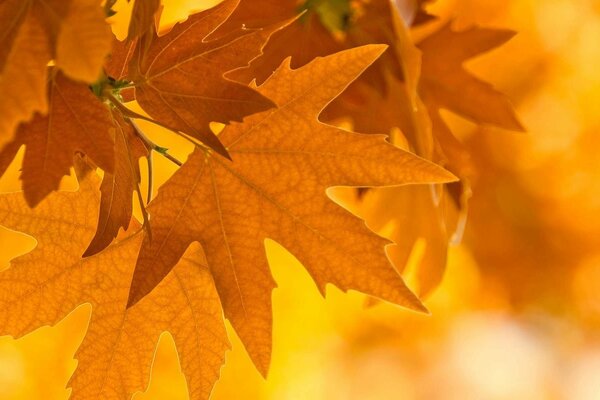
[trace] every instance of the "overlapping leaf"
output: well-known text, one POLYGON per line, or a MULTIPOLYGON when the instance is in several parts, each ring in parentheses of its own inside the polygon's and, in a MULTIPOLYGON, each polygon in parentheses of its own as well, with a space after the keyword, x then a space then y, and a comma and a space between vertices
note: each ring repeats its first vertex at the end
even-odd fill
POLYGON ((133 125, 125 120, 119 113, 113 111, 111 115, 113 120, 115 136, 115 145, 114 149, 115 165, 113 173, 105 172, 101 187, 101 199, 99 213, 99 219, 96 233, 84 255, 88 256, 98 253, 108 246, 117 237, 120 228, 127 230, 132 217, 132 196, 135 191, 139 191, 139 185, 141 179, 138 160, 143 157, 148 157, 148 150, 145 145, 135 133, 133 125))
POLYGON ((149 115, 164 125, 189 134, 224 156, 228 156, 226 150, 209 128, 210 121, 226 123, 241 120, 244 116, 268 109, 273 106, 271 101, 245 85, 223 78, 224 73, 243 66, 259 54, 266 40, 281 24, 263 29, 248 30, 241 26, 225 35, 211 35, 231 14, 240 0, 227 0, 212 9, 193 15, 187 21, 176 25, 166 36, 159 36, 154 32, 148 33, 140 38, 129 71, 129 78, 136 83, 136 99, 149 115))
POLYGON ((449 181, 454 177, 438 167, 390 145, 383 135, 365 135, 345 131, 320 123, 317 118, 323 108, 382 53, 385 47, 373 45, 354 49, 316 60, 301 69, 291 71, 288 59, 258 91, 278 104, 277 108, 246 118, 243 123, 230 125, 219 136, 234 161, 214 157, 201 151, 194 152, 182 168, 163 186, 150 206, 152 237, 145 237, 134 276, 129 304, 134 304, 153 289, 171 269, 193 241, 202 243, 227 317, 233 324, 258 368, 265 375, 269 364, 271 341, 271 291, 275 285, 268 268, 264 247, 265 238, 274 239, 296 255, 311 274, 322 293, 329 282, 344 290, 354 289, 415 309, 423 309, 421 303, 407 288, 386 257, 383 248, 387 242, 369 231, 361 221, 330 201, 325 194, 326 187, 340 185, 366 186, 449 181))
POLYGON ((523 130, 508 99, 489 84, 476 78, 465 69, 464 62, 498 46, 512 37, 512 31, 474 28, 464 31, 455 31, 447 23, 415 46, 403 20, 396 16, 392 20, 397 42, 396 56, 402 69, 401 79, 390 73, 384 74, 387 91, 381 92, 371 85, 360 82, 352 86, 326 113, 328 119, 351 118, 357 130, 367 132, 388 132, 400 127, 402 138, 397 143, 412 149, 418 154, 448 168, 461 178, 461 182, 452 186, 423 189, 415 187, 378 190, 365 199, 363 214, 376 230, 385 226, 390 238, 400 245, 394 248, 392 256, 400 270, 420 239, 426 243, 417 274, 420 295, 426 295, 441 281, 445 267, 446 248, 450 240, 460 238, 466 215, 473 167, 468 152, 452 133, 440 115, 440 109, 447 109, 482 125, 493 125, 508 129, 523 130), (394 198, 395 207, 384 207, 394 198), (379 203, 379 213, 372 208, 379 203), (398 205, 403 205, 408 208, 402 211, 398 205))
POLYGON ((106 24, 97 0, 44 1, 39 0, 5 1, 0 6, 0 90, 11 95, 0 100, 0 176, 23 144, 26 148, 22 175, 24 194, 0 195, 0 224, 36 236, 38 247, 0 275, 1 332, 20 336, 43 324, 53 324, 78 305, 90 301, 94 308, 88 334, 78 354, 79 366, 71 382, 74 399, 124 399, 146 386, 154 348, 161 331, 170 330, 175 337, 192 399, 208 398, 228 346, 222 323, 221 305, 261 373, 267 374, 271 351, 271 292, 275 285, 266 261, 264 239, 275 239, 300 259, 323 294, 328 282, 344 290, 356 290, 417 310, 425 309, 390 263, 383 248, 390 242, 370 232, 362 221, 329 200, 324 190, 332 186, 377 186, 427 183, 431 185, 387 188, 364 200, 370 204, 396 204, 369 217, 376 229, 394 223, 395 256, 401 269, 417 238, 428 239, 419 280, 421 292, 427 292, 440 281, 448 235, 444 205, 455 191, 435 184, 452 181, 455 177, 441 168, 389 144, 381 133, 395 132, 395 142, 449 168, 462 178, 466 176, 466 153, 439 115, 443 107, 479 123, 521 129, 507 99, 463 69, 463 62, 506 41, 511 34, 505 31, 474 29, 457 33, 447 25, 418 44, 423 56, 413 45, 406 25, 422 23, 430 18, 422 9, 427 1, 335 0, 321 2, 265 1, 226 0, 212 9, 191 16, 164 35, 158 35, 153 22, 161 1, 136 1, 127 42, 115 42, 103 76, 93 85, 108 47, 106 24), (137 223, 126 232, 129 237, 111 244, 131 224, 132 196, 141 181, 137 161, 156 145, 139 136, 128 118, 140 117, 115 101, 134 98, 118 91, 124 86, 135 88, 135 98, 155 122, 201 141, 215 152, 200 146, 162 188, 150 208, 151 234, 132 233, 137 223), (84 152, 105 174, 99 193, 94 173, 86 171, 78 193, 52 193, 71 168, 74 153, 84 152), (361 74, 361 82, 344 95, 332 116, 352 117, 355 127, 369 135, 345 131, 318 121, 319 113, 361 74), (383 42, 393 47, 380 58, 386 46, 365 46, 314 59, 359 44, 383 42), (229 124, 218 137, 208 127, 212 120, 229 124), (256 77, 261 86, 244 85, 256 77), (51 58, 57 66, 46 68, 51 58), (59 17, 50 19, 48 9, 59 17), (402 20, 399 9, 408 11, 402 20))
POLYGON ((11 160, 20 145, 26 146, 21 177, 26 200, 31 207, 35 206, 52 191, 58 189, 61 178, 69 174, 74 154, 79 151, 86 154, 100 167, 111 174, 114 169, 114 133, 113 124, 108 107, 97 99, 85 84, 75 82, 66 77, 60 71, 53 70, 48 89, 49 114, 44 116, 37 114, 31 122, 20 125, 13 143, 1 154, 11 160))
POLYGON ((448 24, 418 44, 423 53, 422 70, 420 85, 420 91, 429 107, 444 108, 470 119, 477 123, 493 125, 503 128, 520 131, 524 129, 515 116, 513 107, 504 95, 497 91, 489 84, 473 76, 463 66, 464 62, 499 46, 514 36, 514 32, 508 30, 475 28, 462 31, 456 31, 448 24))
POLYGON ((147 386, 155 347, 161 333, 166 330, 172 333, 178 349, 183 371, 186 376, 191 399, 207 399, 218 376, 228 344, 219 302, 210 273, 204 264, 202 251, 198 247, 192 248, 153 293, 132 308, 126 309, 130 281, 142 235, 129 231, 130 236, 114 244, 98 255, 81 259, 81 255, 94 233, 99 196, 97 178, 89 171, 87 177, 80 180, 80 190, 76 192, 57 192, 31 211, 21 193, 0 195, 0 225, 32 235, 39 241, 34 251, 13 261, 9 269, 0 273, 0 333, 19 337, 41 326, 56 323, 80 304, 92 303, 92 316, 86 337, 77 353, 78 367, 69 384, 73 391, 71 399, 109 399, 128 400, 134 392, 144 390, 147 386))
MULTIPOLYGON (((400 66, 394 55, 395 48, 398 44, 391 25, 390 2, 386 0, 363 0, 356 2, 345 0, 310 1, 300 2, 289 0, 281 1, 260 13, 255 10, 252 1, 242 0, 240 6, 232 16, 233 21, 243 21, 251 26, 260 26, 268 21, 296 16, 302 11, 304 12, 296 21, 272 36, 264 50, 264 54, 253 61, 249 67, 235 72, 232 76, 246 83, 256 78, 258 83, 263 82, 286 57, 291 57, 291 66, 295 68, 303 66, 318 56, 324 56, 346 49, 362 45, 378 43, 387 45, 391 48, 371 66, 358 80, 384 91, 383 73, 386 69, 401 77, 400 66)), ((418 5, 401 1, 412 13, 418 5)))
POLYGON ((161 7, 161 0, 135 0, 128 29, 128 40, 133 40, 149 31, 152 31, 152 27, 155 23, 155 18, 161 7))
POLYGON ((52 59, 70 78, 91 83, 98 78, 104 58, 109 51, 112 36, 109 27, 104 20, 105 16, 98 0, 5 0, 0 5, 0 90, 3 94, 0 98, 0 147, 13 137, 13 132, 18 124, 31 118, 35 112, 46 113, 48 108, 46 96, 47 65, 52 59))

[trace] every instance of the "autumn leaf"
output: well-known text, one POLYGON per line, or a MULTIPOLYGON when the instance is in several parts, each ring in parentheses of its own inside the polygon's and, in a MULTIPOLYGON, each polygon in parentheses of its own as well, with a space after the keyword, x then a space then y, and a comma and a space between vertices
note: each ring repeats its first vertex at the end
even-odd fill
POLYGON ((211 35, 231 14, 240 0, 226 0, 213 8, 191 16, 187 21, 177 24, 166 36, 159 36, 154 32, 148 33, 140 38, 129 68, 131 80, 136 82, 136 100, 149 115, 166 126, 189 134, 227 158, 227 152, 216 136, 209 130, 209 123, 213 121, 225 123, 239 121, 243 117, 272 107, 271 101, 249 87, 222 77, 224 73, 243 66, 259 54, 264 43, 274 30, 278 29, 281 25, 263 29, 248 30, 241 26, 227 35, 215 37, 211 35))
POLYGON ((232 21, 241 21, 250 26, 261 26, 272 20, 288 18, 303 12, 293 23, 272 35, 265 47, 262 55, 251 62, 248 68, 241 69, 230 75, 243 82, 249 82, 254 78, 259 83, 263 82, 286 57, 291 57, 291 67, 296 68, 301 67, 316 57, 328 55, 345 49, 368 44, 387 44, 389 48, 353 85, 360 83, 371 86, 381 94, 386 91, 384 74, 391 72, 400 79, 402 75, 402 60, 396 59, 396 54, 403 45, 402 39, 395 35, 392 19, 397 6, 402 10, 403 23, 409 25, 419 19, 419 24, 429 20, 423 10, 424 1, 361 0, 357 1, 342 0, 310 1, 299 2, 292 0, 270 1, 266 10, 257 11, 252 0, 241 0, 240 5, 231 17, 232 21))
POLYGON ((361 47, 316 60, 301 69, 291 70, 287 60, 258 91, 278 104, 276 109, 247 117, 243 123, 230 125, 218 136, 231 154, 232 161, 216 158, 197 150, 162 188, 150 207, 152 238, 144 238, 128 304, 134 304, 151 291, 172 268, 193 241, 202 243, 227 318, 231 321, 259 370, 265 375, 269 365, 271 342, 271 291, 275 285, 268 268, 264 247, 264 238, 276 240, 294 254, 310 272, 323 294, 327 282, 344 290, 355 289, 416 310, 424 310, 419 300, 410 292, 389 262, 383 250, 387 241, 371 233, 361 221, 330 201, 324 192, 327 187, 341 185, 366 186, 449 181, 454 177, 438 167, 390 145, 383 135, 364 135, 345 131, 319 122, 317 117, 323 108, 382 53, 385 47, 373 45, 361 47))
MULTIPOLYGON (((397 189, 394 204, 419 202, 412 207, 413 215, 420 215, 415 220, 431 220, 428 224, 413 224, 406 219, 406 212, 401 210, 392 215, 389 207, 384 208, 378 220, 387 215, 390 221, 396 221, 395 227, 389 236, 400 245, 394 249, 392 256, 399 266, 403 266, 418 240, 424 240, 425 246, 417 275, 420 296, 425 296, 441 282, 446 262, 446 247, 450 242, 457 243, 462 236, 468 209, 468 200, 471 195, 471 183, 474 173, 471 155, 460 141, 456 138, 440 115, 440 109, 446 109, 467 118, 480 125, 493 125, 501 128, 519 131, 523 130, 508 99, 489 84, 473 76, 463 66, 466 61, 498 46, 510 39, 515 33, 505 30, 474 28, 462 31, 456 31, 446 24, 418 44, 422 57, 417 92, 417 112, 413 117, 420 117, 424 105, 427 111, 428 120, 410 124, 408 118, 402 123, 403 130, 419 154, 423 155, 444 166, 461 178, 460 184, 454 184, 422 191, 417 188, 410 188, 411 194, 397 189)), ((382 205, 391 198, 385 189, 375 196, 382 205)), ((367 211, 373 203, 364 205, 367 211)))
POLYGON ((272 345, 272 290, 276 287, 265 255, 265 240, 275 240, 300 260, 323 295, 328 284, 423 312, 422 299, 442 281, 448 245, 464 228, 472 171, 471 155, 443 120, 439 110, 446 109, 479 124, 522 130, 508 99, 468 71, 463 63, 505 42, 513 35, 510 31, 476 28, 458 32, 446 24, 415 44, 411 29, 434 18, 425 11, 429 0, 226 0, 171 27, 160 26, 161 0, 135 0, 126 41, 113 37, 104 16, 114 15, 115 0, 4 0, 0 5, 0 91, 0 177, 23 147, 22 193, 0 194, 0 225, 35 236, 38 244, 34 251, 15 260, 0 276, 0 332, 20 336, 42 325, 55 323, 80 304, 92 303, 93 312, 87 335, 77 355, 78 368, 70 383, 75 399, 125 399, 147 387, 156 343, 163 330, 173 333, 192 399, 208 399, 229 346, 223 325, 223 316, 231 322, 261 374, 268 374, 272 345), (170 143, 158 143, 138 125, 138 119, 154 123, 195 145, 185 164, 169 153, 170 143), (179 166, 152 200, 156 169, 151 168, 153 152, 179 166), (342 207, 332 202, 338 186, 355 187, 356 203, 342 207), (81 186, 78 192, 55 192, 74 166, 81 186), (132 216, 134 195, 140 205, 144 230, 132 216), (148 158, 148 176, 141 177, 139 158, 148 158), (149 182, 147 200, 140 192, 140 182, 149 182), (212 121, 226 125, 217 134, 212 121), (419 269, 406 271, 409 260, 419 269), (92 169, 101 169, 102 183, 92 169))
MULTIPOLYGON (((278 22, 269 27, 249 30, 241 24, 225 35, 210 36, 228 17, 237 4, 237 0, 229 0, 212 9, 195 15, 163 36, 158 36, 154 29, 149 29, 140 39, 127 42, 112 41, 112 54, 106 61, 103 75, 90 86, 71 80, 55 68, 51 69, 48 101, 48 114, 37 113, 31 122, 22 123, 13 141, 1 147, 3 159, 0 164, 7 164, 14 156, 20 144, 27 144, 22 174, 23 188, 31 207, 35 206, 50 192, 57 189, 61 178, 68 173, 74 151, 83 152, 99 167, 112 177, 115 157, 113 146, 115 125, 109 114, 109 108, 126 118, 141 117, 123 106, 122 102, 135 99, 150 115, 151 121, 174 131, 181 131, 203 142, 224 156, 228 154, 218 139, 209 129, 209 121, 227 122, 270 107, 272 103, 253 89, 222 77, 226 72, 245 65, 258 54, 270 35, 287 22, 278 22)), ((129 212, 123 212, 119 223, 103 235, 102 244, 94 243, 90 251, 99 251, 116 232, 117 227, 127 225, 129 212)), ((106 229, 106 212, 101 210, 102 230, 106 229)), ((131 204, 123 204, 118 207, 123 211, 131 209, 131 204)), ((152 145, 150 150, 164 149, 157 145, 152 145)), ((77 15, 86 13, 80 10, 77 15)))
POLYGON ((152 293, 134 307, 126 309, 129 286, 142 235, 129 230, 128 236, 96 255, 81 260, 81 255, 94 233, 99 197, 97 176, 88 170, 80 180, 79 192, 55 192, 47 200, 34 209, 30 209, 21 193, 0 194, 0 225, 35 236, 39 244, 32 252, 13 260, 9 269, 0 273, 0 333, 19 337, 41 326, 55 324, 78 306, 85 303, 92 303, 92 315, 87 334, 77 353, 78 367, 69 384, 72 389, 72 399, 129 399, 133 393, 146 388, 156 345, 161 333, 166 330, 172 333, 178 348, 183 371, 187 380, 191 399, 207 399, 218 377, 220 368, 224 361, 224 353, 229 347, 223 323, 221 309, 211 276, 205 265, 201 248, 192 247, 173 270, 152 293))
POLYGON ((420 87, 421 93, 429 107, 448 109, 479 124, 488 124, 511 130, 522 131, 523 127, 516 117, 512 106, 505 96, 496 90, 489 84, 475 77, 465 70, 463 65, 465 61, 482 54, 504 43, 514 36, 514 32, 506 30, 494 29, 472 28, 462 31, 454 31, 448 23, 436 32, 423 40, 418 45, 423 54, 420 87))
MULTIPOLYGON (((21 125, 14 140, 15 144, 9 144, 8 147, 13 149, 22 144, 26 147, 21 176, 25 198, 30 206, 34 207, 52 191, 58 189, 61 178, 70 173, 73 157, 76 152, 83 152, 101 168, 111 174, 114 169, 114 129, 109 109, 97 99, 85 84, 75 82, 66 77, 60 71, 53 70, 48 90, 49 115, 44 116, 36 114, 32 121, 21 125)), ((15 154, 11 151, 0 153, 12 158, 15 154)))
POLYGON ((139 191, 139 186, 141 178, 138 162, 139 158, 148 157, 148 150, 143 142, 136 134, 132 123, 126 121, 118 112, 111 112, 115 134, 115 145, 114 149, 115 165, 113 173, 105 172, 100 189, 101 193, 101 199, 99 213, 99 219, 96 233, 84 255, 85 257, 96 254, 104 249, 116 238, 120 228, 127 230, 132 217, 132 196, 135 191, 139 191))
POLYGON ((54 59, 56 66, 62 70, 68 77, 88 83, 96 81, 100 76, 102 64, 111 47, 112 35, 109 25, 105 21, 105 15, 97 0, 71 0, 68 10, 64 16, 56 41, 56 54, 54 59))
POLYGON ((46 114, 48 106, 46 97, 47 65, 52 60, 70 78, 90 83, 98 78, 104 58, 109 51, 112 37, 100 4, 97 0, 51 0, 47 1, 35 0, 5 0, 0 5, 0 90, 4 95, 0 97, 0 107, 3 111, 0 115, 0 147, 12 138, 14 130, 19 123, 30 119, 35 112, 46 114))
POLYGON ((130 41, 152 30, 152 27, 155 22, 155 15, 159 12, 161 5, 161 0, 135 0, 129 25, 127 39, 130 41))
POLYGON ((393 13, 392 23, 396 38, 395 55, 401 68, 400 80, 396 74, 384 72, 386 91, 379 90, 368 83, 356 82, 325 111, 326 120, 334 121, 350 117, 356 130, 367 132, 391 132, 400 128, 394 137, 397 145, 406 146, 418 154, 447 168, 461 178, 461 183, 425 189, 417 187, 382 189, 370 195, 356 211, 376 230, 385 229, 386 235, 399 245, 390 250, 390 256, 401 271, 417 245, 424 244, 416 275, 419 295, 426 296, 441 282, 446 262, 446 249, 449 243, 460 241, 468 209, 467 201, 471 194, 471 183, 474 173, 471 155, 448 127, 440 115, 440 109, 447 109, 482 125, 493 125, 508 129, 523 130, 508 99, 489 84, 471 75, 463 66, 464 62, 502 44, 513 35, 510 31, 475 28, 464 31, 455 31, 447 24, 438 29, 415 46, 404 20, 393 13))
MULTIPOLYGON (((252 61, 247 68, 241 69, 230 75, 237 80, 248 83, 254 79, 259 83, 264 82, 288 56, 292 58, 290 64, 294 69, 303 66, 318 56, 325 56, 344 49, 343 45, 332 36, 330 31, 320 22, 319 16, 315 11, 313 2, 305 1, 300 6, 296 0, 271 0, 269 6, 258 10, 252 0, 241 0, 239 6, 230 17, 233 23, 243 23, 251 28, 255 28, 270 24, 274 21, 299 17, 283 29, 273 34, 264 48, 263 54, 252 61)), ((222 30, 228 30, 230 24, 226 23, 222 30)))

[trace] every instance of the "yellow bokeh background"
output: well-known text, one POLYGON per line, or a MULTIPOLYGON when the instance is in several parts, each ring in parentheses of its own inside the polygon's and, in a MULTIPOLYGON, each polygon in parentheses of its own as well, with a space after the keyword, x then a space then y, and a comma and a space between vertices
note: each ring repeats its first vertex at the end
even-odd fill
MULTIPOLYGON (((420 315, 385 303, 366 308, 364 295, 353 293, 344 294, 331 286, 324 300, 300 264, 276 243, 266 242, 269 260, 278 287, 274 292, 274 340, 272 368, 266 381, 256 371, 231 327, 227 329, 233 345, 212 399, 508 399, 600 399, 600 156, 600 69, 600 3, 590 0, 487 0, 439 0, 430 9, 443 19, 456 18, 455 26, 467 27, 473 24, 512 29, 520 33, 505 46, 467 64, 471 71, 491 82, 512 99, 528 133, 518 134, 491 128, 479 128, 453 115, 443 115, 473 153, 478 172, 464 243, 450 249, 448 269, 442 284, 425 303, 432 315, 420 315)), ((70 391, 65 387, 78 362, 72 358, 84 336, 92 307, 83 304, 55 326, 41 328, 21 338, 0 337, 0 400, 35 399, 52 400, 67 399, 70 391)), ((189 398, 171 336, 164 333, 157 348, 149 389, 134 396, 138 400, 189 398)), ((34 239, 0 227, 0 269, 8 267, 9 260, 34 248, 34 239)), ((185 17, 190 9, 208 7, 210 1, 168 0, 162 17, 171 23, 185 17)), ((157 143, 169 143, 170 151, 183 160, 190 149, 185 142, 142 122, 142 126, 157 143)), ((0 180, 0 192, 19 190, 18 159, 0 180)), ((174 171, 173 165, 155 156, 156 181, 162 182, 174 171)), ((62 186, 68 190, 76 186, 72 179, 65 179, 62 186)), ((123 0, 118 7, 130 7, 123 0)), ((123 29, 116 21, 115 30, 123 29)))

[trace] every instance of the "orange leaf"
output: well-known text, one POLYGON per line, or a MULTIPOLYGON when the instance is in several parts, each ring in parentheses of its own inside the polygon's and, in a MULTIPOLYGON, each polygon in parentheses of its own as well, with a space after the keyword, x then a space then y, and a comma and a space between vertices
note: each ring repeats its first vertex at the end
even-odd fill
POLYGON ((59 72, 55 71, 54 77, 50 81, 48 97, 49 101, 49 115, 43 116, 37 114, 31 122, 23 124, 19 127, 15 141, 26 146, 21 177, 27 203, 34 207, 52 191, 58 189, 61 178, 69 174, 74 153, 82 152, 89 156, 99 167, 110 173, 114 171, 114 151, 113 124, 108 108, 96 98, 85 84, 72 81, 59 72))
POLYGON ((107 54, 110 50, 113 37, 110 27, 105 21, 104 11, 99 5, 98 0, 71 0, 70 6, 63 18, 61 27, 56 40, 56 51, 55 60, 56 66, 72 79, 92 83, 100 77, 101 67, 107 54))
POLYGON ((95 0, 5 0, 0 5, 0 92, 4 93, 0 98, 0 147, 12 138, 15 129, 19 123, 30 119, 35 112, 46 113, 48 107, 46 97, 47 65, 52 59, 71 78, 91 83, 98 78, 104 58, 109 50, 112 36, 99 2, 95 0))
POLYGON ((506 30, 492 29, 485 29, 476 27, 462 31, 453 31, 448 23, 438 31, 421 41, 418 46, 423 52, 420 88, 425 101, 430 107, 445 108, 473 121, 480 124, 489 124, 508 129, 519 131, 524 129, 515 115, 512 105, 504 95, 494 89, 491 85, 476 78, 464 69, 463 63, 504 43, 514 36, 514 32, 506 30))
POLYGON ((270 238, 280 243, 297 256, 309 271, 323 294, 327 282, 344 290, 355 289, 416 310, 424 310, 423 305, 409 290, 389 262, 383 249, 388 242, 369 231, 363 222, 329 200, 325 193, 327 187, 339 185, 362 186, 451 181, 455 178, 443 169, 387 143, 383 135, 366 135, 349 132, 321 123, 317 118, 322 109, 383 52, 384 46, 372 45, 341 52, 325 58, 319 58, 299 70, 290 70, 289 59, 257 90, 277 104, 278 108, 248 117, 242 123, 229 125, 219 136, 232 155, 232 162, 196 150, 168 182, 162 186, 157 197, 150 205, 152 236, 144 239, 133 281, 129 304, 134 304, 151 291, 171 269, 192 242, 197 241, 202 244, 224 308, 225 316, 231 321, 261 373, 266 374, 270 359, 271 337, 271 291, 275 285, 268 268, 263 241, 270 238))
POLYGON ((19 337, 41 326, 56 323, 82 303, 92 303, 92 315, 87 334, 77 353, 78 367, 70 383, 73 390, 72 399, 130 399, 133 393, 146 388, 156 344, 161 333, 167 329, 173 334, 192 400, 207 399, 224 361, 224 352, 229 348, 219 302, 210 273, 204 264, 204 256, 199 248, 192 248, 153 293, 133 308, 126 310, 129 285, 142 235, 138 233, 116 243, 97 255, 83 259, 79 258, 94 233, 99 198, 97 177, 88 170, 86 178, 80 179, 80 190, 76 192, 55 192, 37 208, 31 210, 20 193, 0 195, 0 225, 35 236, 39 244, 32 252, 14 260, 9 269, 0 273, 0 333, 19 337))
POLYGON ((141 177, 138 162, 139 158, 148 157, 148 150, 135 133, 132 125, 124 120, 120 113, 112 112, 115 129, 115 146, 114 150, 115 160, 115 167, 113 173, 106 172, 100 188, 102 196, 100 205, 98 226, 94 237, 83 257, 93 255, 105 249, 117 236, 120 228, 127 230, 132 216, 132 194, 138 189, 141 177))
POLYGON ((130 69, 131 79, 139 83, 136 87, 136 99, 146 112, 164 125, 179 130, 196 138, 223 156, 228 157, 228 152, 208 126, 211 121, 226 123, 241 120, 244 116, 268 109, 273 106, 269 100, 251 88, 224 78, 223 74, 246 64, 259 54, 264 43, 270 35, 279 25, 265 30, 247 30, 241 26, 226 35, 215 37, 211 35, 227 18, 237 6, 238 0, 227 0, 213 8, 191 16, 187 21, 177 24, 168 34, 159 37, 156 33, 149 33, 140 38, 130 69))

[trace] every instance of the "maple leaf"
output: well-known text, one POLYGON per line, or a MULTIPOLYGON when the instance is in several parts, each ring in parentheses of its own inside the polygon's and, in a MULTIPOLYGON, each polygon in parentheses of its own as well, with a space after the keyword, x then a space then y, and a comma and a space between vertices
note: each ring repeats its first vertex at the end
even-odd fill
POLYGON ((85 84, 72 81, 59 71, 53 70, 48 89, 49 115, 36 114, 31 122, 20 125, 13 142, 1 155, 11 159, 20 145, 24 144, 26 148, 21 176, 25 197, 32 208, 35 206, 52 191, 58 189, 61 178, 70 173, 73 157, 76 152, 83 152, 100 167, 108 173, 112 173, 114 169, 114 128, 108 107, 98 100, 85 84))
POLYGON ((356 82, 325 113, 328 121, 350 116, 355 128, 367 132, 389 132, 396 128, 402 129, 397 143, 413 150, 418 154, 447 168, 461 178, 461 182, 439 187, 423 188, 415 187, 383 189, 369 195, 357 210, 375 230, 385 229, 386 235, 399 245, 390 249, 390 256, 399 269, 403 269, 415 246, 424 241, 425 245, 416 275, 419 296, 425 296, 441 282, 446 262, 446 249, 450 241, 455 243, 460 240, 467 215, 467 201, 471 194, 470 182, 474 173, 471 155, 446 125, 439 112, 443 108, 468 118, 477 123, 495 125, 507 129, 522 130, 509 101, 489 84, 474 77, 463 66, 465 61, 502 44, 513 36, 512 31, 475 28, 461 32, 453 31, 448 23, 423 40, 415 48, 404 21, 394 13, 392 21, 396 39, 396 56, 402 69, 401 79, 390 73, 384 73, 386 91, 381 92, 368 83, 356 82), (402 205, 407 206, 409 210, 402 210, 402 205))
POLYGON ((377 188, 362 194, 359 203, 351 209, 366 220, 368 226, 376 232, 380 232, 395 243, 389 247, 388 255, 400 273, 410 278, 411 288, 421 299, 425 298, 441 283, 446 267, 448 246, 455 231, 457 214, 456 207, 445 188, 433 185, 417 185, 404 187, 377 188), (409 263, 412 268, 408 271, 409 263))
POLYGON ((153 118, 166 126, 193 136, 223 156, 228 157, 227 151, 208 127, 211 121, 226 123, 240 120, 244 116, 268 109, 273 106, 271 101, 249 87, 225 78, 224 73, 243 66, 259 54, 265 41, 281 24, 269 28, 248 30, 241 26, 226 35, 211 35, 231 14, 240 0, 226 0, 215 7, 191 16, 185 22, 177 24, 166 36, 159 36, 153 31, 142 36, 139 40, 129 67, 129 78, 136 83, 135 96, 141 107, 153 118))
POLYGON ((190 243, 197 241, 203 246, 226 316, 234 326, 259 370, 265 375, 269 364, 271 343, 271 292, 275 285, 268 268, 263 242, 268 237, 281 244, 298 257, 312 275, 322 293, 326 283, 332 283, 343 290, 354 289, 418 310, 424 309, 421 303, 409 290, 389 262, 383 250, 388 242, 369 231, 363 222, 329 200, 325 193, 326 187, 342 185, 362 186, 451 181, 453 176, 440 168, 387 143, 384 135, 366 135, 345 131, 319 122, 317 117, 322 109, 385 50, 385 45, 370 45, 315 60, 303 68, 291 70, 288 59, 257 91, 277 103, 276 109, 247 117, 243 122, 227 126, 219 137, 231 154, 233 161, 213 157, 197 149, 188 160, 161 188, 149 208, 153 236, 144 239, 132 284, 129 305, 134 304, 153 289, 177 262, 190 243))
POLYGON ((56 39, 55 65, 63 71, 70 78, 88 83, 92 83, 99 78, 103 61, 110 50, 113 36, 109 26, 105 21, 105 15, 97 0, 71 0, 67 11, 64 17, 56 39))
POLYGON ((15 128, 21 122, 30 119, 35 112, 45 113, 47 109, 46 89, 47 75, 46 71, 48 62, 52 60, 71 78, 91 83, 98 78, 104 58, 109 51, 112 37, 109 27, 105 21, 104 13, 97 0, 5 0, 0 5, 0 91, 5 94, 0 97, 0 147, 11 139, 15 128))
POLYGON ((55 192, 34 210, 29 208, 21 193, 0 194, 0 225, 32 235, 37 239, 38 245, 33 251, 12 261, 9 269, 0 273, 0 333, 19 337, 41 326, 55 324, 79 305, 92 303, 92 315, 86 336, 77 353, 78 367, 69 384, 73 389, 71 399, 129 399, 135 391, 143 390, 147 386, 156 344, 162 331, 170 331, 175 340, 192 400, 208 398, 224 360, 224 353, 229 347, 223 322, 221 309, 211 276, 204 263, 201 249, 193 247, 154 292, 132 308, 126 309, 129 286, 142 236, 139 231, 117 242, 98 255, 83 259, 79 258, 94 233, 99 197, 97 176, 93 172, 80 173, 80 188, 78 192, 55 192))
POLYGON ((505 96, 496 90, 489 84, 475 77, 465 70, 463 66, 464 62, 504 43, 514 36, 514 32, 508 30, 492 29, 486 29, 475 27, 462 31, 453 31, 449 23, 417 44, 423 54, 422 59, 422 70, 420 82, 420 92, 428 106, 436 111, 440 108, 447 109, 480 124, 491 124, 502 128, 519 131, 524 129, 516 117, 512 106, 505 96))
MULTIPOLYGON (((401 67, 394 55, 398 42, 392 28, 390 8, 395 8, 389 0, 361 0, 353 2, 342 0, 305 1, 300 3, 294 0, 269 1, 265 11, 258 13, 252 1, 242 0, 231 19, 235 21, 242 21, 247 25, 255 27, 261 26, 269 21, 291 17, 304 10, 304 13, 291 24, 273 35, 265 47, 262 55, 251 62, 248 68, 241 69, 229 75, 243 82, 249 82, 254 78, 261 84, 286 57, 291 57, 291 67, 296 68, 301 67, 317 56, 324 56, 346 49, 367 44, 386 44, 390 47, 357 81, 374 87, 381 92, 385 91, 383 76, 384 71, 390 71, 401 77, 401 67)), ((420 1, 415 2, 407 1, 397 1, 398 6, 408 13, 407 18, 412 19, 422 5, 420 1)))
MULTIPOLYGON (((248 66, 229 75, 242 82, 249 82, 255 79, 259 83, 264 82, 281 63, 286 57, 291 57, 290 65, 295 69, 306 64, 316 57, 330 55, 345 48, 337 41, 320 21, 318 16, 308 0, 300 5, 298 1, 292 0, 269 0, 268 6, 263 9, 257 9, 251 0, 241 0, 239 6, 232 15, 231 19, 233 23, 242 23, 252 28, 257 28, 277 21, 296 17, 304 10, 302 15, 283 29, 273 35, 264 47, 263 54, 252 61, 248 66)), ((225 24, 222 30, 227 30, 230 24, 225 24)))
POLYGON ((100 189, 102 194, 99 212, 99 219, 96 233, 84 255, 86 257, 98 253, 108 246, 117 237, 120 227, 127 231, 132 215, 132 196, 135 190, 139 192, 139 185, 141 178, 138 162, 141 157, 148 157, 148 150, 142 140, 137 136, 131 123, 126 121, 118 112, 113 111, 111 114, 115 128, 115 146, 114 150, 115 160, 114 174, 106 171, 100 189))

